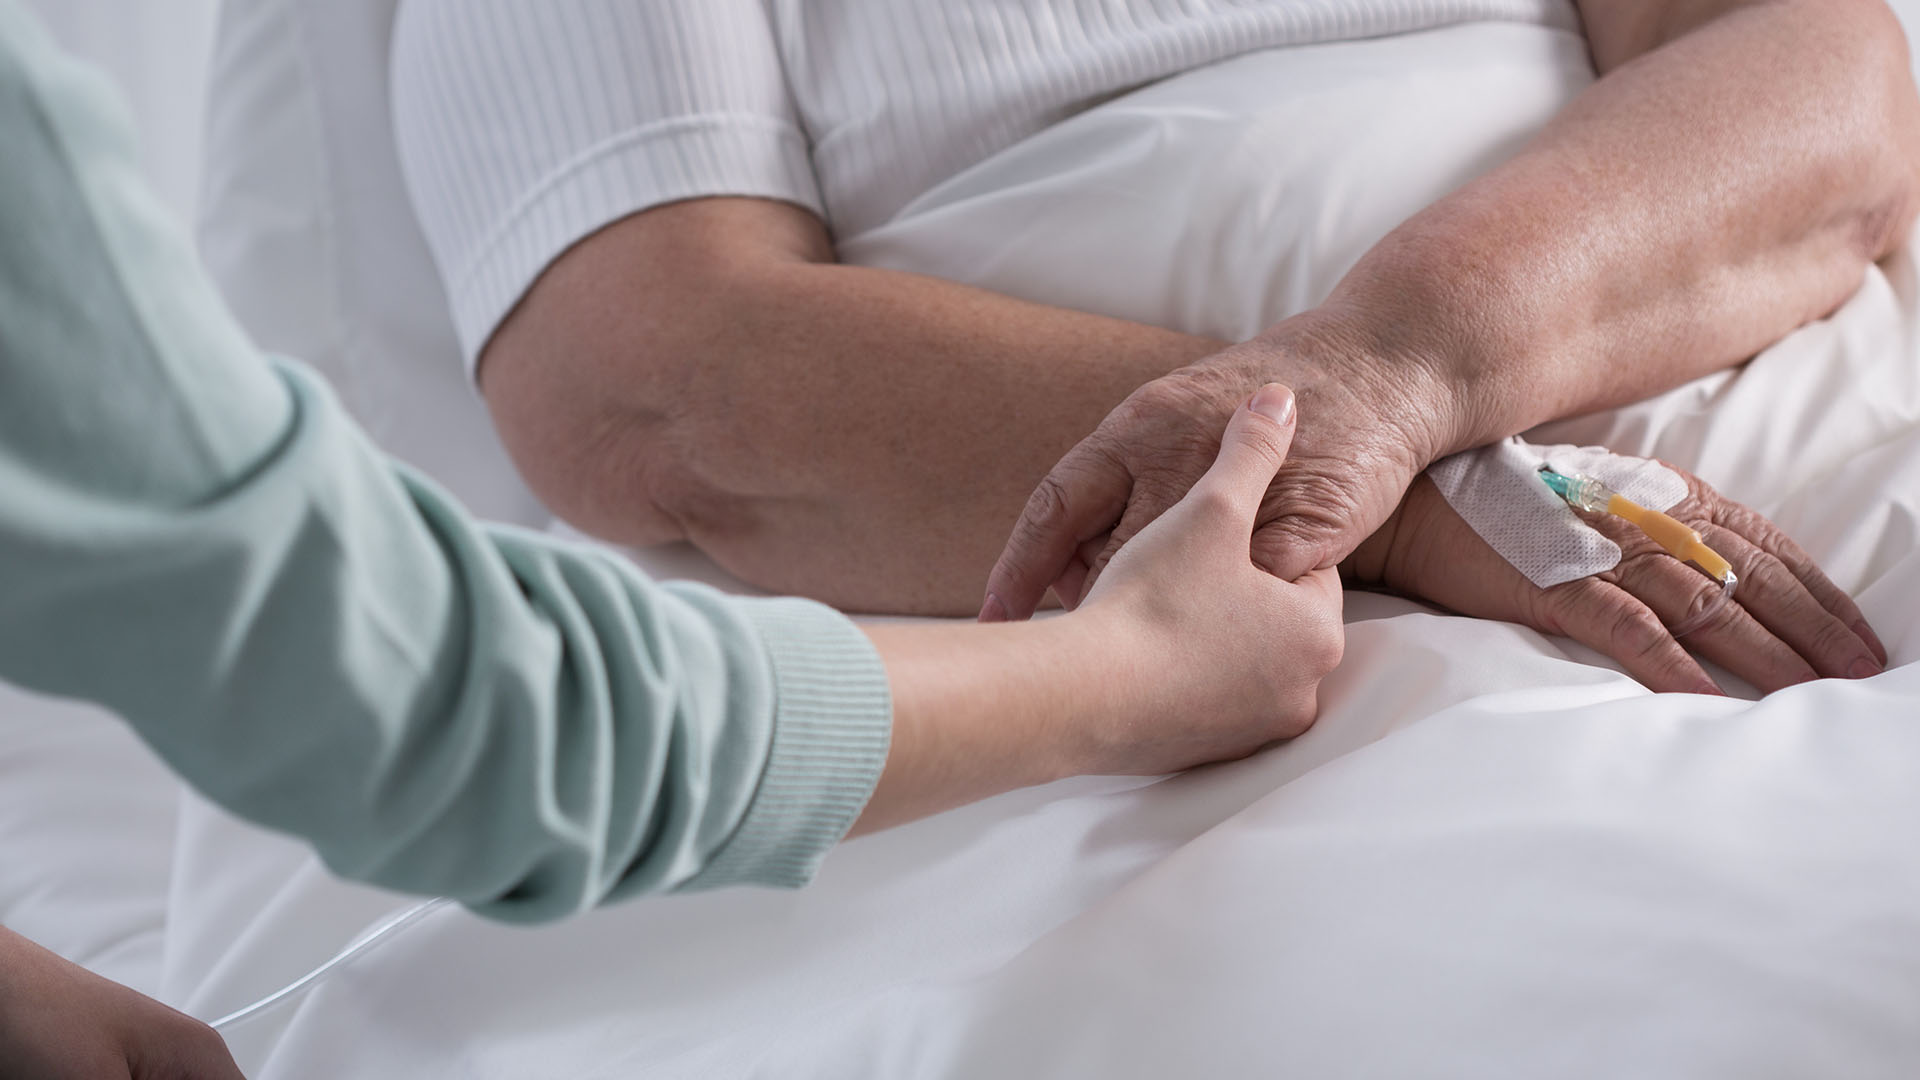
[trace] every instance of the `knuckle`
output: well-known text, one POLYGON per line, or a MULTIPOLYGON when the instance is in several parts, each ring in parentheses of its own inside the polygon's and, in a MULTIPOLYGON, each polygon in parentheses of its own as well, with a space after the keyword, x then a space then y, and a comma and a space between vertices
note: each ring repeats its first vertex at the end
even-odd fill
POLYGON ((1250 428, 1243 433, 1242 440, 1270 471, 1277 472, 1286 462, 1287 456, 1275 431, 1268 426, 1250 428))
POLYGON ((1758 532, 1771 524, 1766 518, 1742 504, 1725 500, 1715 500, 1707 505, 1706 519, 1713 525, 1742 537, 1751 538, 1758 532))
POLYGON ((1849 660, 1853 655, 1864 651, 1864 645, 1848 626, 1829 616, 1824 616, 1820 629, 1815 632, 1812 642, 1812 650, 1815 655, 1849 660))
POLYGON ((1344 658, 1344 634, 1327 634, 1322 640, 1313 659, 1312 669, 1323 677, 1337 669, 1344 658))
POLYGON ((1350 513, 1355 501, 1351 485, 1344 478, 1333 475, 1323 462, 1296 461, 1283 482, 1274 484, 1263 504, 1263 518, 1299 518, 1325 520, 1343 517, 1350 513))
POLYGON ((1751 591, 1762 595, 1775 596, 1787 595, 1788 591, 1797 585, 1798 581, 1782 561, 1770 553, 1758 550, 1748 561, 1743 582, 1751 591))
POLYGON ((1728 628, 1737 620, 1739 609, 1737 602, 1722 602, 1723 590, 1717 585, 1703 585, 1695 588, 1675 625, 1690 625, 1693 633, 1713 634, 1728 628), (1719 605, 1718 610, 1701 622, 1694 622, 1715 605, 1719 605))
POLYGON ((1269 734, 1270 739, 1290 739, 1298 737, 1311 729, 1318 717, 1318 702, 1316 690, 1310 687, 1303 692, 1296 692, 1280 698, 1281 705, 1269 734))
POLYGON ((1016 535, 1036 537, 1055 530, 1065 525, 1069 516, 1069 498, 1066 484, 1056 470, 1043 477, 1030 496, 1016 530, 1016 535))
POLYGON ((1306 484, 1289 483, 1284 490, 1270 492, 1256 520, 1273 534, 1274 538, 1291 546, 1320 544, 1335 536, 1353 516, 1350 498, 1331 484, 1317 480, 1306 484))
POLYGON ((1559 633, 1566 633, 1596 602, 1595 591, 1600 579, 1582 578, 1552 586, 1539 592, 1539 601, 1549 627, 1559 633))
POLYGON ((1207 483, 1196 486, 1187 496, 1194 512, 1210 520, 1216 520, 1235 517, 1238 512, 1238 501, 1221 485, 1207 483))
POLYGON ((1172 421, 1183 426, 1182 421, 1216 418, 1222 411, 1218 397, 1199 371, 1182 370, 1156 379, 1137 388, 1111 415, 1111 419, 1124 426, 1159 425, 1172 421))
POLYGON ((1284 574, 1291 570, 1311 570, 1320 563, 1320 553, 1332 544, 1333 534, 1325 528, 1285 519, 1258 527, 1251 539, 1251 554, 1254 564, 1272 574, 1284 574), (1302 553, 1312 556, 1300 566, 1302 553))
POLYGON ((1335 670, 1344 658, 1345 638, 1344 625, 1337 616, 1329 612, 1310 646, 1309 667, 1315 673, 1316 681, 1335 670))
POLYGON ((1604 614, 1607 637, 1614 655, 1620 658, 1651 659, 1663 653, 1671 639, 1666 628, 1652 612, 1643 605, 1622 595, 1619 599, 1606 600, 1607 609, 1604 614))

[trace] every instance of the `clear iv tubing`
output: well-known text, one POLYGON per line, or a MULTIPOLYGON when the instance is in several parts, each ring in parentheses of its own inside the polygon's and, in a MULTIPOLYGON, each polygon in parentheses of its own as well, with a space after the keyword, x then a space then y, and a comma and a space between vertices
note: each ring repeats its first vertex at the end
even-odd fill
POLYGON ((454 903, 448 898, 441 897, 421 902, 400 911, 379 925, 362 934, 330 959, 300 978, 266 997, 211 1022, 210 1026, 217 1031, 229 1030, 268 1012, 301 994, 342 966, 363 955, 438 909, 454 903))

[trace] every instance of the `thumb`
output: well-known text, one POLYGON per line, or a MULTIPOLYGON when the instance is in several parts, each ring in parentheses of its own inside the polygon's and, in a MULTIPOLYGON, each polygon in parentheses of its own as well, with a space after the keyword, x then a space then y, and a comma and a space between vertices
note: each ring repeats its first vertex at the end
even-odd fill
POLYGON ((1297 426, 1294 393, 1283 384, 1269 383, 1256 392, 1230 419, 1215 463, 1195 486, 1224 499, 1246 526, 1252 527, 1270 483, 1286 459, 1297 426))

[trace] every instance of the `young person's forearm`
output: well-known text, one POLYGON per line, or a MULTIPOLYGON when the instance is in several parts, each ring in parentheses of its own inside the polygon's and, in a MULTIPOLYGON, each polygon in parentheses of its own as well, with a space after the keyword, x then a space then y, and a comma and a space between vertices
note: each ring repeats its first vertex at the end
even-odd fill
POLYGON ((1600 24, 1603 4, 1586 4, 1601 63, 1620 63, 1632 48, 1658 47, 1608 72, 1514 159, 1403 224, 1359 264, 1321 314, 1364 328, 1384 354, 1414 357, 1438 369, 1460 407, 1444 450, 1475 445, 1551 419, 1636 400, 1746 359, 1807 321, 1828 313, 1856 289, 1868 262, 1887 253, 1910 222, 1916 205, 1916 99, 1898 26, 1878 3, 1820 2, 1741 5, 1670 25, 1676 38, 1631 40, 1600 24))
POLYGON ((635 543, 687 537, 740 576, 766 589, 803 593, 854 610, 970 615, 1008 529, 1041 475, 1137 386, 1218 349, 1218 342, 1109 318, 1051 308, 920 275, 835 265, 824 233, 804 210, 751 200, 716 199, 651 211, 602 231, 549 270, 483 357, 482 386, 516 460, 541 494, 565 516, 595 534, 635 543), (778 257, 730 258, 727 239, 682 226, 705 214, 726 228, 745 218, 753 236, 785 235, 778 257), (628 253, 650 252, 644 266, 628 253))
POLYGON ((858 834, 887 828, 1021 787, 1043 783, 1088 771, 1095 757, 1088 732, 1109 728, 1115 717, 1135 706, 1114 673, 1121 662, 1121 641, 1099 620, 1078 615, 1014 624, 883 624, 864 627, 886 666, 893 699, 894 725, 885 770, 852 832, 858 834))
POLYGON ((127 130, 96 77, 66 59, 24 7, 0 6, 0 317, 0 677, 33 691, 94 701, 118 713, 200 793, 253 821, 306 838, 335 872, 390 888, 447 895, 506 920, 555 919, 623 895, 744 883, 799 885, 853 820, 880 773, 892 724, 886 675, 866 638, 842 617, 815 604, 722 596, 696 585, 654 584, 615 555, 515 529, 485 527, 433 485, 383 457, 314 374, 260 357, 226 311, 186 240, 143 187, 127 130))

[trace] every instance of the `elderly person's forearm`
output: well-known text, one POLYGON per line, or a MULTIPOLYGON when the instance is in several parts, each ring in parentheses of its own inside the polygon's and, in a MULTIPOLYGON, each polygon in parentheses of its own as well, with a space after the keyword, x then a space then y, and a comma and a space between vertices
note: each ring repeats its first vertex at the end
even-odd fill
POLYGON ((1436 451, 1477 445, 1550 419, 1632 401, 1748 358, 1803 323, 1829 313, 1858 287, 1866 267, 1898 244, 1915 213, 1920 116, 1901 30, 1880 0, 1658 3, 1587 1, 1582 9, 1601 78, 1511 161, 1403 224, 1360 263, 1317 317, 1358 325, 1383 355, 1431 366, 1452 401, 1436 451))
POLYGON ((837 264, 824 225, 801 207, 758 199, 701 199, 651 210, 600 231, 553 264, 485 349, 480 374, 488 404, 518 466, 544 500, 567 519, 597 535, 637 545, 685 538, 756 587, 804 594, 852 610, 961 615, 976 610, 981 581, 1035 482, 1133 388, 1219 349, 1223 343, 1108 317, 1049 307, 926 276, 837 264))
POLYGON ((1051 591, 1084 592, 1123 544, 1181 494, 1204 464, 1204 437, 1248 386, 1278 379, 1299 393, 1304 421, 1253 540, 1254 559, 1283 578, 1341 562, 1388 520, 1419 472, 1438 458, 1554 419, 1636 400, 1741 361, 1841 303, 1902 236, 1915 214, 1920 115, 1901 29, 1880 0, 1609 0, 1586 0, 1581 9, 1601 78, 1509 161, 1411 218, 1365 255, 1322 306, 1137 390, 1041 482, 989 578, 981 616, 1023 618, 1051 591))

